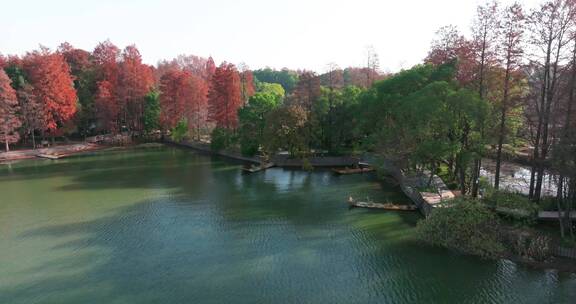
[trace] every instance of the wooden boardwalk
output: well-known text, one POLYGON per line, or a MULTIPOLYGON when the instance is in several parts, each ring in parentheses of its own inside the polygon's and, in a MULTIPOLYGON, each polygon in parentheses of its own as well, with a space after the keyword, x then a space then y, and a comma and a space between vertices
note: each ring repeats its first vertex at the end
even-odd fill
MULTIPOLYGON (((543 220, 558 220, 560 214, 564 217, 567 216, 565 212, 558 213, 560 212, 554 211, 539 211, 538 214, 538 219, 543 220)), ((569 214, 569 216, 572 221, 576 221, 576 211, 574 211, 569 214)))
POLYGON ((416 206, 412 205, 404 205, 388 203, 383 203, 363 202, 357 201, 350 197, 347 201, 350 207, 368 208, 373 209, 379 209, 397 211, 414 211, 418 209, 416 206))

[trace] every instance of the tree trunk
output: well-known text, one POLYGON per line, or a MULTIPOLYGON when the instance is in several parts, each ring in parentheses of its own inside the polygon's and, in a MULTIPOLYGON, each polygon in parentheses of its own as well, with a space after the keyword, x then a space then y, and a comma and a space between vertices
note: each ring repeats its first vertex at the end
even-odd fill
POLYGON ((510 79, 511 61, 511 54, 509 49, 507 55, 507 59, 505 77, 504 89, 502 102, 501 109, 500 125, 498 137, 498 143, 496 159, 496 164, 494 184, 494 189, 499 190, 500 176, 502 157, 502 149, 505 137, 506 127, 506 116, 508 104, 509 96, 510 79))
POLYGON ((504 122, 505 116, 505 111, 503 108, 501 115, 501 120, 499 134, 497 151, 496 158, 496 164, 494 182, 494 187, 497 191, 499 188, 500 180, 500 176, 502 157, 502 150, 504 138, 505 120, 504 122))
POLYGON ((559 222, 561 238, 564 238, 565 236, 564 218, 562 213, 563 209, 563 180, 563 176, 560 176, 559 179, 557 195, 556 203, 558 211, 558 222, 559 222))
POLYGON ((32 141, 33 145, 33 149, 36 149, 36 144, 34 130, 31 132, 32 141))

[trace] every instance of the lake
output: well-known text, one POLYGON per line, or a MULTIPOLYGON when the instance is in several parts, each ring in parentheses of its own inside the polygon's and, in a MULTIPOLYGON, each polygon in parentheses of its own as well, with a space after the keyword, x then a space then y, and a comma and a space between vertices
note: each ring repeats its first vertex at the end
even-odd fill
POLYGON ((356 209, 349 210, 345 200, 351 195, 360 198, 369 197, 375 201, 407 202, 395 186, 379 183, 373 175, 334 176, 330 171, 303 172, 276 168, 250 175, 243 175, 240 170, 242 164, 173 147, 149 147, 93 153, 55 161, 31 160, 0 166, 0 303, 387 303, 576 303, 576 275, 532 269, 506 260, 489 261, 427 246, 414 240, 414 227, 421 218, 420 214, 356 209))

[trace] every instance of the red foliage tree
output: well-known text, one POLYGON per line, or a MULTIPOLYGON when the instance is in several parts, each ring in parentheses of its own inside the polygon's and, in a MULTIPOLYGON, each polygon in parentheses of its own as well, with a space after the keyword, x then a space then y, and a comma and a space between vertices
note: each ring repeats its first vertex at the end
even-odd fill
POLYGON ((212 57, 209 57, 206 63, 205 68, 205 80, 210 81, 211 81, 212 76, 215 74, 216 70, 216 66, 212 57))
POLYGON ((216 122, 217 127, 232 129, 236 128, 238 123, 237 110, 242 106, 242 102, 240 84, 240 76, 234 65, 224 62, 216 69, 212 79, 210 89, 208 94, 209 108, 209 120, 216 122))
POLYGON ((15 91, 11 86, 11 80, 1 68, 0 71, 0 140, 5 143, 5 148, 8 153, 9 149, 9 144, 19 141, 19 134, 17 133, 17 129, 22 123, 17 115, 18 107, 18 102, 15 91))
POLYGON ((58 48, 58 52, 62 54, 70 67, 71 73, 74 75, 79 75, 83 72, 90 68, 91 63, 90 62, 90 53, 84 50, 75 48, 70 44, 64 41, 58 48))
POLYGON ((7 60, 0 52, 0 69, 4 68, 7 64, 7 60))
POLYGON ((106 80, 115 85, 117 80, 118 74, 118 64, 120 53, 120 49, 108 40, 98 44, 92 53, 93 61, 97 71, 97 77, 98 81, 106 80))
POLYGON ((120 107, 121 118, 128 128, 132 130, 139 131, 143 130, 144 99, 147 93, 149 93, 154 83, 152 69, 148 66, 142 63, 141 56, 136 46, 132 45, 125 48, 122 53, 121 61, 119 67, 117 93, 118 102, 120 107))
POLYGON ((201 127, 205 125, 207 121, 208 113, 208 83, 204 79, 199 77, 193 74, 190 81, 192 95, 186 107, 185 111, 185 115, 188 122, 188 126, 191 131, 195 132, 199 139, 201 127))
POLYGON ((96 117, 99 124, 97 127, 100 130, 106 130, 116 134, 119 129, 118 119, 119 111, 119 107, 114 92, 114 84, 106 80, 98 82, 95 98, 96 117))
POLYGON ((58 53, 53 53, 44 47, 39 51, 35 51, 26 55, 24 59, 24 66, 30 81, 34 88, 34 94, 42 106, 44 119, 44 124, 47 131, 53 134, 70 119, 74 116, 76 109, 77 96, 73 86, 73 79, 70 73, 70 69, 62 54, 58 53))
POLYGON ((96 90, 94 98, 95 112, 97 124, 97 129, 117 133, 120 129, 120 125, 119 116, 120 108, 117 96, 117 92, 119 68, 120 49, 108 40, 97 45, 92 54, 92 62, 94 66, 96 81, 96 90))
POLYGON ((245 70, 240 74, 241 80, 241 93, 244 104, 247 104, 248 100, 255 92, 254 78, 252 72, 249 70, 245 70))
POLYGON ((160 121, 161 126, 165 129, 169 129, 175 127, 178 122, 185 118, 185 111, 192 97, 192 89, 191 82, 192 74, 188 72, 179 70, 174 70, 168 72, 161 77, 160 82, 160 104, 161 108, 160 121))
POLYGON ((38 130, 44 130, 45 128, 43 116, 42 111, 42 107, 34 93, 34 88, 31 84, 26 84, 16 92, 17 94, 21 112, 23 127, 25 134, 31 135, 34 149, 36 148, 35 131, 38 130))
POLYGON ((437 37, 432 43, 431 49, 425 61, 427 63, 438 65, 450 62, 456 60, 457 64, 456 78, 461 85, 469 86, 475 82, 477 78, 476 72, 477 68, 476 57, 476 44, 472 41, 467 40, 464 36, 461 35, 455 26, 446 26, 439 29, 436 33, 437 37))
POLYGON ((299 81, 296 87, 294 92, 295 102, 300 105, 306 110, 310 113, 312 111, 312 107, 314 103, 319 97, 321 92, 320 89, 320 79, 315 73, 311 72, 304 72, 299 76, 299 81))

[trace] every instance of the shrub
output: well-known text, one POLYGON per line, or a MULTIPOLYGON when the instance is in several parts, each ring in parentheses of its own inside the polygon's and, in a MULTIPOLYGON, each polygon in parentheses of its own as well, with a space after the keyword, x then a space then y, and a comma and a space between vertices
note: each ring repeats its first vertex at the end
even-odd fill
POLYGON ((481 201, 490 207, 495 209, 497 213, 502 214, 516 221, 518 221, 524 224, 532 224, 536 221, 539 208, 537 204, 520 194, 501 191, 495 191, 485 196, 481 201))
POLYGON ((181 120, 171 131, 171 139, 176 142, 179 142, 185 139, 188 135, 188 128, 187 123, 185 120, 181 120))
POLYGON ((211 149, 214 151, 219 151, 227 148, 231 146, 234 141, 234 135, 232 131, 224 128, 216 128, 212 131, 211 138, 211 149))
POLYGON ((258 153, 259 149, 259 143, 254 140, 250 140, 243 137, 240 140, 240 145, 241 151, 241 155, 250 157, 254 156, 258 153))
POLYGON ((486 207, 476 201, 460 198, 453 201, 445 207, 434 209, 430 216, 424 220, 420 221, 417 226, 417 235, 419 239, 430 244, 484 257, 495 257, 500 255, 504 250, 504 246, 498 238, 499 224, 497 216, 486 207))

